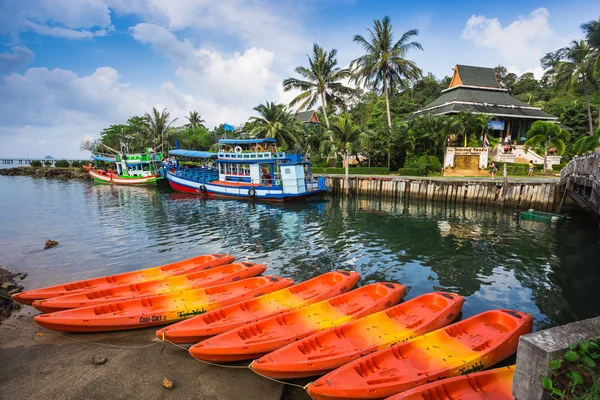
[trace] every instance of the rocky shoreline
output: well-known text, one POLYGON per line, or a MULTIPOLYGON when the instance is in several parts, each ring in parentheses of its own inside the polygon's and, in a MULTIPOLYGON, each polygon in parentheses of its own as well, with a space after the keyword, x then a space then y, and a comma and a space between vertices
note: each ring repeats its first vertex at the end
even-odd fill
POLYGON ((0 176, 25 176, 67 179, 76 179, 87 180, 91 179, 87 171, 81 168, 69 168, 47 167, 31 167, 19 167, 7 169, 0 169, 0 176))
POLYGON ((20 309, 21 306, 17 303, 10 299, 10 295, 23 291, 23 286, 16 282, 25 278, 28 274, 24 273, 13 273, 0 266, 0 323, 11 315, 13 310, 20 309))

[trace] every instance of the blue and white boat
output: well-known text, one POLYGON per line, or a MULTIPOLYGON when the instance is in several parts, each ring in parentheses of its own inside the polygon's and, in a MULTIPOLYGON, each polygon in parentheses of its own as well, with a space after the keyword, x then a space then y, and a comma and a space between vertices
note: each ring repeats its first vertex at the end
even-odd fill
POLYGON ((279 150, 275 139, 267 138, 263 139, 220 139, 218 153, 178 149, 170 151, 166 176, 172 188, 177 191, 198 194, 209 197, 226 197, 243 198, 273 201, 288 201, 301 200, 320 195, 329 190, 325 185, 325 179, 321 177, 316 179, 311 176, 310 163, 303 161, 302 156, 298 154, 287 155, 279 150))

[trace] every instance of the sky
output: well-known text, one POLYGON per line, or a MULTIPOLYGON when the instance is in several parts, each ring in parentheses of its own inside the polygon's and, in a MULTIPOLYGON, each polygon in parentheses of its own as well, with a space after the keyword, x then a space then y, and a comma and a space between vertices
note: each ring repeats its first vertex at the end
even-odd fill
POLYGON ((546 54, 581 38, 580 24, 600 17, 599 1, 562 0, 485 2, 481 1, 436 1, 421 2, 337 0, 1 0, 0 5, 0 157, 23 157, 88 158, 89 154, 79 150, 79 142, 84 138, 96 139, 104 127, 125 122, 131 115, 142 115, 155 107, 168 109, 182 126, 190 110, 199 111, 209 128, 224 123, 238 125, 254 114, 252 108, 267 101, 287 103, 294 97, 294 92, 284 92, 281 83, 286 78, 295 76, 294 68, 307 64, 307 56, 316 42, 327 50, 337 49, 339 65, 345 66, 362 54, 361 48, 351 40, 355 34, 366 36, 374 21, 389 15, 397 38, 407 30, 417 28, 424 51, 412 50, 406 55, 426 73, 432 73, 438 78, 451 75, 455 63, 491 67, 501 64, 519 75, 527 71, 542 76, 539 59, 546 54))

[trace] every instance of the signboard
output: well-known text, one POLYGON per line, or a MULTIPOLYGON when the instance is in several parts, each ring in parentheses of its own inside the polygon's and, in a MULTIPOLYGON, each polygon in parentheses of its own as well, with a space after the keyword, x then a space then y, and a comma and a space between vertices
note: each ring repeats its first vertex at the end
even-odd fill
POLYGON ((447 152, 454 152, 455 155, 479 155, 483 153, 487 153, 488 152, 488 148, 483 147, 479 148, 471 147, 457 147, 455 148, 449 147, 447 152))
POLYGON ((499 130, 503 131, 505 128, 505 121, 493 121, 493 120, 488 122, 488 129, 493 130, 499 130))

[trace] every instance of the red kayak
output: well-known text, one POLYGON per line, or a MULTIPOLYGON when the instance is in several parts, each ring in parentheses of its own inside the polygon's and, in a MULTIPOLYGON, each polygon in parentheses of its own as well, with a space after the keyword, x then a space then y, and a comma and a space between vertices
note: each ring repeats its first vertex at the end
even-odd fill
POLYGON ((349 363, 327 374, 307 386, 307 391, 312 398, 318 400, 345 399, 380 399, 433 382, 463 374, 468 374, 488 368, 510 356, 516 351, 519 337, 532 331, 532 317, 527 314, 510 310, 491 310, 408 341, 371 354, 349 363))
POLYGON ((23 304, 31 305, 33 301, 91 290, 98 290, 113 287, 120 284, 141 282, 164 278, 168 276, 181 275, 204 270, 218 266, 231 263, 236 257, 223 254, 211 254, 192 258, 156 267, 101 277, 67 283, 48 287, 30 290, 15 294, 11 297, 16 301, 23 304))
POLYGON ((258 275, 267 270, 265 265, 244 262, 240 263, 228 264, 202 271, 184 275, 171 276, 161 279, 137 283, 118 285, 107 289, 87 291, 48 299, 34 301, 32 306, 43 312, 53 312, 70 309, 119 301, 134 298, 151 296, 213 286, 243 279, 258 275))
POLYGON ((441 399, 484 400, 514 400, 512 392, 514 370, 515 366, 509 366, 442 380, 438 382, 434 382, 396 395, 389 398, 386 400, 418 400, 441 399))
POLYGON ((346 271, 333 271, 316 277, 291 287, 240 303, 225 307, 188 319, 158 330, 155 335, 162 340, 166 340, 176 343, 196 343, 207 337, 216 335, 258 320, 267 317, 285 312, 318 302, 346 292, 356 285, 360 277, 359 273, 346 271))
POLYGON ((192 356, 201 360, 223 362, 254 359, 288 344, 323 330, 341 325, 347 322, 384 309, 398 303, 405 291, 405 287, 399 284, 385 283, 373 283, 327 300, 298 309, 257 321, 206 340, 190 347, 189 351, 192 356))
POLYGON ((436 292, 423 295, 385 310, 367 316, 335 328, 318 333, 274 351, 254 361, 251 366, 254 371, 262 375, 278 379, 298 378, 324 374, 365 355, 438 329, 452 322, 460 313, 464 300, 462 296, 441 292, 436 292))
POLYGON ((207 311, 255 297, 293 285, 292 279, 269 276, 260 276, 222 285, 148 297, 143 297, 103 304, 39 315, 34 317, 34 321, 43 327, 60 331, 79 332, 99 332, 142 328, 170 323, 204 313, 207 311))

